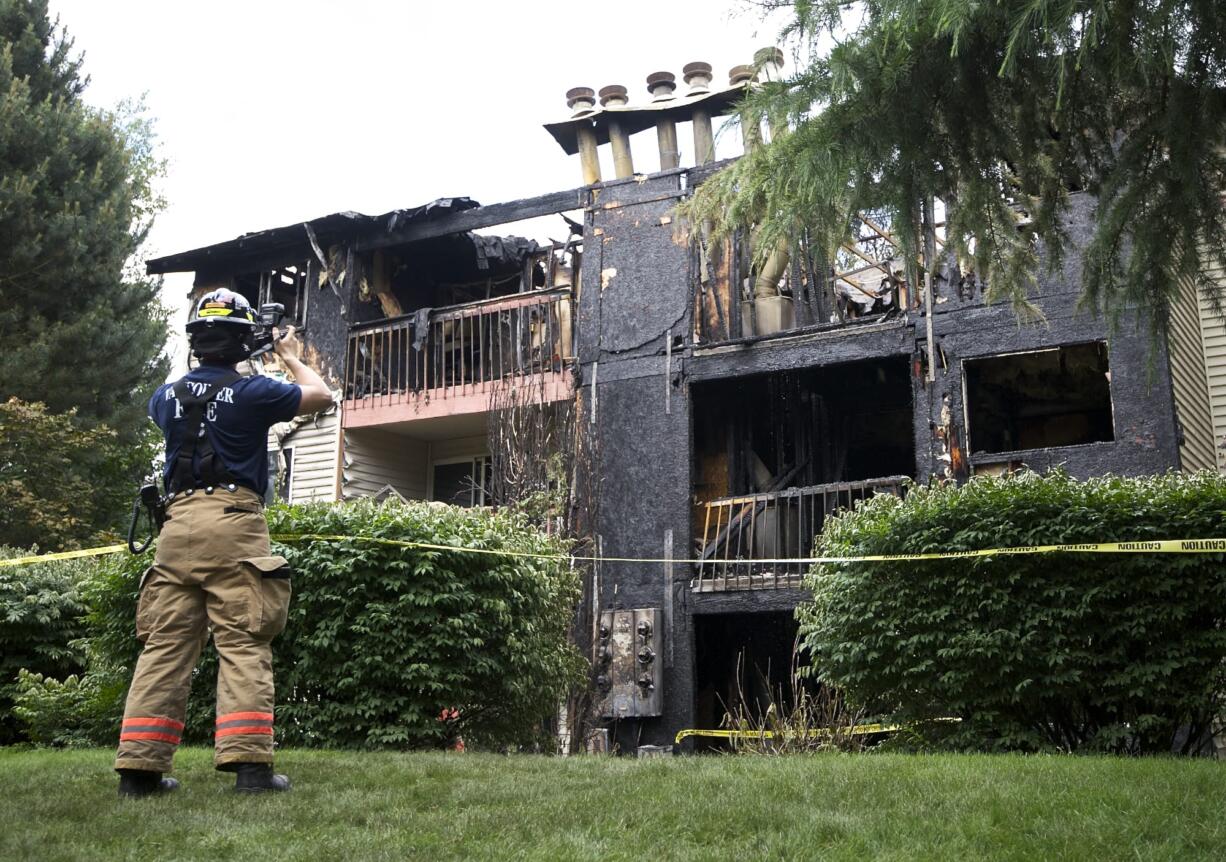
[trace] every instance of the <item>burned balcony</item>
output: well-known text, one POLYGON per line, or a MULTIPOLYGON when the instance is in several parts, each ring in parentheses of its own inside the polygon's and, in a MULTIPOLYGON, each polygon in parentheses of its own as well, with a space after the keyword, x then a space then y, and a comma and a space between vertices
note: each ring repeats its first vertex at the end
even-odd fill
POLYGON ((900 494, 915 469, 914 422, 909 360, 900 356, 792 372, 713 382, 694 386, 693 540, 698 562, 693 588, 702 591, 798 586, 808 565, 797 560, 809 556, 827 517, 876 493, 900 494))
POLYGON ((810 565, 799 560, 812 556, 815 537, 821 532, 826 518, 840 510, 853 508, 856 503, 877 493, 903 494, 908 476, 894 476, 857 482, 834 483, 717 499, 706 503, 698 555, 699 562, 695 589, 699 591, 799 587, 810 565))
POLYGON ((570 390, 570 368, 573 363, 572 301, 570 288, 529 292, 421 312, 354 328, 349 335, 345 376, 345 425, 355 426, 431 416, 485 411, 496 388, 526 381, 541 388, 544 402, 566 397, 570 390))
POLYGON ((350 327, 346 352, 344 426, 356 427, 485 412, 496 394, 512 386, 533 386, 535 399, 545 403, 569 397, 574 353, 573 298, 581 253, 577 240, 543 245, 516 237, 489 237, 465 234, 376 253, 372 260, 368 311, 376 301, 386 317, 350 327))
MULTIPOLYGON (((910 268, 884 214, 861 214, 853 221, 851 237, 837 251, 833 259, 827 259, 805 236, 762 253, 753 231, 739 231, 721 243, 694 242, 692 249, 691 269, 695 288, 695 343, 712 344, 881 321, 911 311, 920 296, 908 280, 923 277, 923 259, 910 268)), ((938 235, 935 245, 943 247, 943 237, 938 235)), ((943 234, 943 224, 936 225, 943 234)))

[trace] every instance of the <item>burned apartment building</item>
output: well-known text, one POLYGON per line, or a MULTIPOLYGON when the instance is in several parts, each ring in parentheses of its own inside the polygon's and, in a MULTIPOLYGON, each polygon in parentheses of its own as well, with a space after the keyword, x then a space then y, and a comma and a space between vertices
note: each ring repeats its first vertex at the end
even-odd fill
MULTIPOLYGON (((1079 256, 1072 252, 1060 272, 1043 276, 1035 299, 1046 321, 1023 326, 1009 306, 985 302, 982 286, 947 253, 935 221, 926 259, 905 261, 885 221, 862 213, 856 239, 825 265, 798 241, 755 268, 751 234, 714 246, 676 220, 674 205, 715 172, 712 119, 731 113, 753 74, 771 69, 770 56, 715 86, 709 64, 690 63, 681 86, 670 72, 653 74, 643 103, 632 104, 624 86, 567 93, 570 117, 545 127, 566 154, 579 154, 582 186, 492 207, 456 197, 375 217, 341 213, 150 261, 149 272, 194 271, 196 292, 229 285, 255 302, 278 301, 304 330, 309 358, 341 395, 335 410, 276 431, 281 495, 294 502, 389 495, 475 506, 494 503, 500 452, 514 436, 492 442, 493 415, 517 398, 543 412, 565 406, 571 425, 560 437, 584 442, 585 516, 575 521, 600 561, 587 568, 578 632, 593 662, 593 717, 622 749, 671 744, 679 729, 717 727, 728 709, 752 705, 787 677, 797 628, 790 613, 804 597, 801 564, 826 516, 873 493, 903 494, 907 483, 1059 466, 1076 476, 1148 473, 1219 466, 1217 442, 1226 430, 1226 379, 1207 371, 1206 358, 1226 353, 1226 339, 1188 290, 1173 319, 1171 343, 1154 346, 1143 326, 1117 326, 1079 308, 1079 256), (635 171, 628 140, 638 132, 657 137, 660 170, 635 171), (550 216, 559 238, 542 242, 514 236, 515 222, 550 216), (608 144, 615 177, 603 180, 598 153, 608 144), (682 167, 680 153, 692 136, 692 166, 682 167)), ((1093 200, 1075 194, 1068 230, 1079 248, 1091 231, 1093 200)))

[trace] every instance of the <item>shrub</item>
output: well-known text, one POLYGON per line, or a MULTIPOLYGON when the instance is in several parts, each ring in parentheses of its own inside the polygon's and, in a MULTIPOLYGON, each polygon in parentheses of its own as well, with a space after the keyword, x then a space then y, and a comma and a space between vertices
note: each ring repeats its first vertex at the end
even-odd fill
MULTIPOLYGON (((894 721, 921 722, 952 715, 962 722, 919 724, 915 728, 925 742, 975 748, 1190 752, 1200 747, 1223 704, 1226 633, 1226 574, 1222 554, 1061 554, 816 565, 807 580, 815 598, 797 610, 813 671, 843 689, 851 700, 894 721)), ((1217 538, 1226 535, 1226 477, 1209 473, 1129 479, 1110 477, 1081 482, 1058 473, 974 480, 962 487, 913 488, 904 500, 882 495, 830 521, 818 542, 823 557, 958 551, 997 547, 1140 540, 1217 538)))
MULTIPOLYGON (((84 617, 86 609, 79 587, 91 568, 88 560, 63 560, 37 564, 0 568, 0 745, 15 743, 21 738, 18 722, 12 711, 19 672, 26 668, 36 673, 60 677, 82 670, 84 666, 84 651, 79 641, 86 633, 84 617)), ((37 553, 37 549, 21 550, 0 547, 0 558, 7 559, 37 553)))
POLYGON ((120 720, 122 716, 127 682, 126 676, 114 671, 106 672, 96 666, 88 673, 71 675, 62 681, 25 670, 20 671, 14 694, 14 715, 23 724, 26 738, 36 744, 60 747, 110 745, 116 743, 120 720))
MULTIPOLYGON (((353 748, 401 748, 442 744, 458 733, 470 744, 497 746, 532 742, 541 722, 583 677, 583 660, 566 639, 579 589, 576 577, 564 562, 498 554, 423 550, 351 540, 274 542, 274 553, 284 554, 294 568, 293 594, 287 630, 274 641, 278 741, 288 745, 353 748), (458 719, 440 722, 442 710, 458 710, 458 719)), ((339 505, 278 506, 267 512, 272 534, 369 536, 485 550, 553 554, 565 552, 560 542, 535 532, 519 515, 428 504, 358 502, 339 505)), ((131 668, 140 649, 133 632, 138 576, 150 559, 146 556, 116 558, 100 568, 87 590, 93 645, 100 672, 131 668)), ((216 657, 210 646, 194 676, 186 740, 212 743, 216 657)), ((63 713, 67 692, 35 689, 31 682, 28 709, 53 708, 63 713)), ((41 735, 55 737, 58 732, 45 726, 41 735)))

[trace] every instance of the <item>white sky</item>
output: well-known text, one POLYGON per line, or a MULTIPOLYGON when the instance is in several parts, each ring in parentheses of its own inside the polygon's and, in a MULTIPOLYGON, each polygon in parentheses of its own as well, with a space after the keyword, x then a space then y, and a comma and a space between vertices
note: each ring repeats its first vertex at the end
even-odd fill
MULTIPOLYGON (((259 0, 186 3, 167 0, 52 0, 51 8, 74 38, 92 82, 84 97, 102 108, 144 94, 169 171, 161 187, 169 206, 159 217, 144 254, 152 258, 343 210, 376 214, 448 196, 467 196, 487 204, 581 186, 578 156, 567 157, 541 125, 568 116, 563 93, 571 87, 620 83, 630 88, 631 102, 647 100, 645 77, 656 70, 680 71, 691 60, 705 60, 715 67, 715 84, 723 84, 730 66, 751 62, 754 50, 774 43, 777 22, 766 22, 743 0, 610 0, 606 2, 499 2, 488 0, 424 3, 259 0)), ((654 130, 634 137, 635 168, 640 171, 658 170, 654 130)), ((168 276, 165 300, 180 309, 192 276, 168 276)), ((679 130, 683 166, 694 163, 689 128, 679 130)), ((720 139, 717 156, 739 150, 734 134, 720 139)), ((612 177, 610 156, 602 146, 604 177, 612 177)))

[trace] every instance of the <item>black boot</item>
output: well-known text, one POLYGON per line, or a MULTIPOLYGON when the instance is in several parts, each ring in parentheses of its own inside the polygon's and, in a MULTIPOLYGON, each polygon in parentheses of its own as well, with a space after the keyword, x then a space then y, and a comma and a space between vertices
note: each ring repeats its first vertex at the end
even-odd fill
POLYGON ((120 777, 118 793, 122 797, 140 797, 152 795, 159 795, 175 791, 179 786, 179 782, 173 778, 163 778, 161 773, 141 770, 122 769, 118 770, 120 777))
POLYGON ((235 790, 240 792, 290 791, 290 779, 285 775, 273 773, 272 764, 264 763, 239 763, 235 765, 236 779, 235 790))

